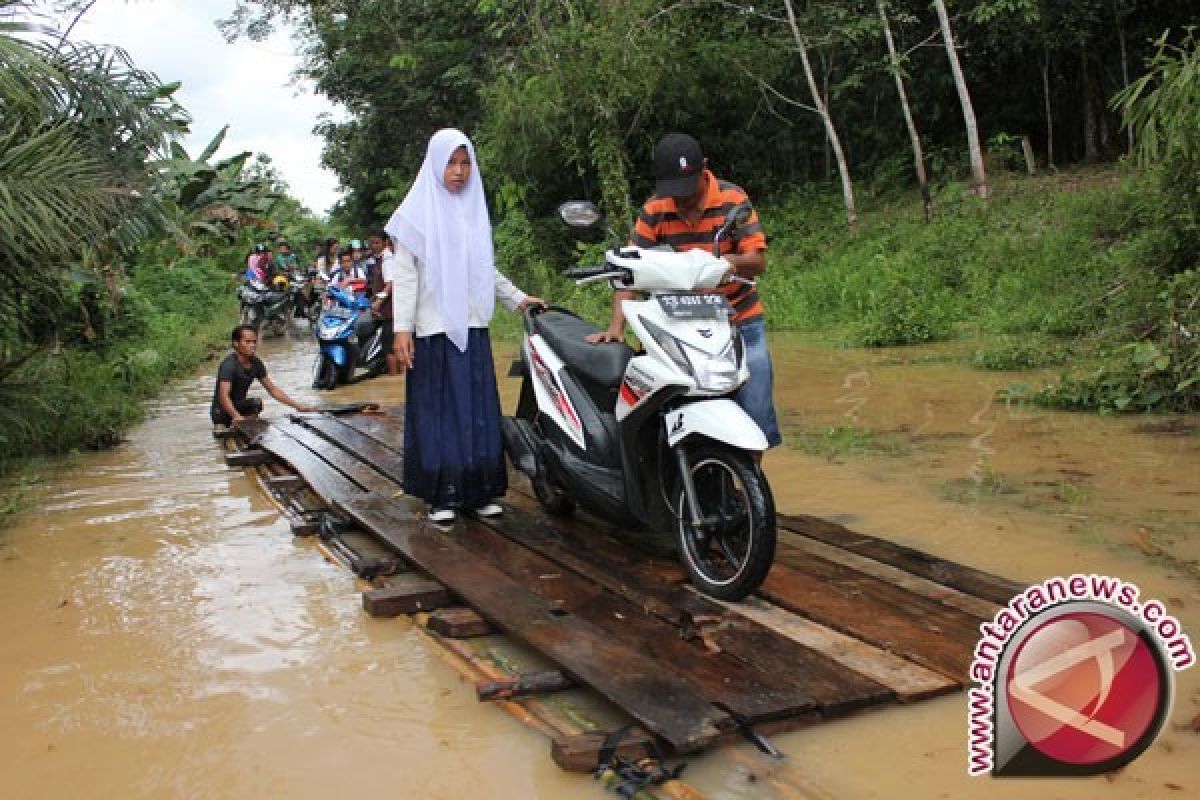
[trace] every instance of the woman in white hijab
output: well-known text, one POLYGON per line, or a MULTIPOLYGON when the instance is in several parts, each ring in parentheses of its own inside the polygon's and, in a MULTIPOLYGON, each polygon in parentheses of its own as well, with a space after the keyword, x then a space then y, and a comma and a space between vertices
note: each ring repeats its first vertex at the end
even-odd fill
POLYGON ((497 299, 509 310, 518 311, 543 302, 520 291, 495 268, 491 225, 473 145, 462 131, 444 128, 432 136, 418 177, 385 228, 395 244, 393 302, 396 358, 407 369, 404 444, 404 490, 430 504, 430 520, 452 522, 457 509, 473 510, 484 517, 501 513, 494 500, 506 492, 507 482, 500 426, 500 407, 487 328, 497 299))

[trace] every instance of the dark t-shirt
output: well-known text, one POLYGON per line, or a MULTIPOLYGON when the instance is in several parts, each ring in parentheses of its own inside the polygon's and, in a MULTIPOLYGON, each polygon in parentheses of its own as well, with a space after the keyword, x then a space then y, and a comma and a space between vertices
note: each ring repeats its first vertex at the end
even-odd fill
POLYGON ((230 353, 221 363, 218 371, 216 384, 214 390, 211 408, 212 412, 222 412, 218 398, 219 385, 222 380, 231 382, 230 397, 231 401, 235 407, 244 402, 250 387, 254 379, 262 380, 268 373, 264 363, 256 356, 251 356, 251 366, 247 368, 242 366, 235 353, 230 353))

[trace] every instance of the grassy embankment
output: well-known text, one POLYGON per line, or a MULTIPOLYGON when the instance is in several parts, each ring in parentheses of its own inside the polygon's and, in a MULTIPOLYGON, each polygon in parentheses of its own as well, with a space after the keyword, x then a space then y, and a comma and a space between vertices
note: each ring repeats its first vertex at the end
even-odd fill
POLYGON ((118 441, 123 430, 143 416, 145 401, 160 392, 168 380, 188 372, 217 349, 227 346, 229 331, 236 322, 236 302, 228 268, 208 259, 184 259, 167 267, 139 268, 122 288, 117 312, 106 319, 104 335, 95 345, 77 339, 56 350, 44 350, 28 360, 4 387, 9 411, 0 417, 0 521, 18 507, 27 488, 39 482, 39 458, 79 449, 104 447, 118 441))
MULTIPOLYGON (((975 368, 999 370, 1062 366, 1063 378, 1052 386, 1031 388, 1024 393, 1030 401, 1058 407, 1106 411, 1200 411, 1200 346, 1190 333, 1200 329, 1200 271, 1178 267, 1178 240, 1163 215, 1162 191, 1154 178, 1107 167, 1031 177, 1001 173, 993 177, 993 194, 986 203, 953 184, 936 195, 936 219, 924 224, 916 192, 878 196, 861 190, 859 229, 847 231, 839 194, 824 188, 758 203, 770 239, 769 270, 761 282, 771 328, 811 331, 835 346, 863 347, 916 344, 959 339, 981 342, 969 359, 975 368)), ((602 324, 609 312, 610 293, 606 286, 578 289, 564 282, 533 244, 540 238, 526 222, 509 218, 497 230, 498 263, 513 268, 517 282, 602 324)), ((519 325, 511 315, 499 314, 494 327, 498 336, 516 336, 519 325)), ((600 251, 591 246, 580 261, 597 264, 600 251)))

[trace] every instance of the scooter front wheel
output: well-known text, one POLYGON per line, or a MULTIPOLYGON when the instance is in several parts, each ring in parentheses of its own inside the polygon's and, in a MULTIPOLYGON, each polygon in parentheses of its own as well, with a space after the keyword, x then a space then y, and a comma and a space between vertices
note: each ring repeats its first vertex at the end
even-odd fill
POLYGON ((336 366, 331 358, 322 353, 318 355, 314 365, 313 388, 320 390, 327 390, 335 388, 337 383, 337 373, 336 366))
POLYGON ((759 587, 773 565, 776 543, 776 524, 773 498, 763 473, 744 452, 712 445, 702 445, 690 454, 690 472, 695 487, 701 525, 693 524, 684 490, 679 488, 677 526, 680 556, 694 585, 705 593, 722 600, 739 601, 759 587))

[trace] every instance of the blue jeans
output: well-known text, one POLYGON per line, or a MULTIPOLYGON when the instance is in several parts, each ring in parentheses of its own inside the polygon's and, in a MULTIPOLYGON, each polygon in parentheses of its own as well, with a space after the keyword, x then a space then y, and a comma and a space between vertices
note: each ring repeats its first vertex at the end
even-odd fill
POLYGON ((733 399, 758 425, 766 436, 769 448, 781 444, 782 440, 773 403, 773 368, 765 336, 765 321, 762 317, 738 325, 745 347, 744 353, 749 372, 749 379, 736 393, 733 399))

